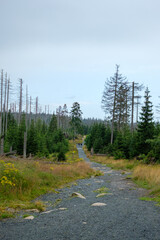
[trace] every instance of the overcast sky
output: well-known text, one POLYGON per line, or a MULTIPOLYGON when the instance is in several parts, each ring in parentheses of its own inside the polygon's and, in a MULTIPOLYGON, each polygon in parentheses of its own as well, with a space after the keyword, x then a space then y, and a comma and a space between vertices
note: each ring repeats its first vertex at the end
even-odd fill
POLYGON ((0 69, 4 69, 10 76, 13 86, 17 86, 17 79, 22 78, 24 82, 24 88, 27 83, 29 90, 29 94, 34 98, 39 95, 39 100, 42 105, 49 104, 54 111, 60 105, 67 104, 68 108, 76 101, 80 103, 83 113, 83 117, 91 117, 104 118, 104 113, 101 107, 101 99, 106 79, 113 75, 115 71, 115 64, 119 64, 121 73, 128 78, 129 82, 135 81, 149 87, 154 105, 158 105, 160 90, 160 0, 154 0, 61 0, 0 0, 0 69))

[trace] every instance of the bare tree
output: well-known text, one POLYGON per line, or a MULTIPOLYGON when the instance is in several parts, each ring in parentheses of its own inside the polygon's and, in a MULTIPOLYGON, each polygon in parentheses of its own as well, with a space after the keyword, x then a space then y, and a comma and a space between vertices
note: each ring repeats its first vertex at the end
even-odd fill
POLYGON ((18 123, 19 125, 21 120, 22 106, 22 90, 23 80, 21 79, 19 79, 20 87, 19 85, 20 89, 19 102, 19 112, 18 123))
POLYGON ((135 99, 137 99, 136 103, 135 101, 136 109, 136 123, 138 123, 139 113, 139 105, 141 104, 139 100, 141 99, 141 96, 137 95, 139 96, 135 96, 135 99))
POLYGON ((123 79, 122 83, 120 85, 117 90, 117 101, 115 113, 115 117, 117 124, 117 126, 119 130, 123 129, 124 125, 128 123, 129 114, 130 106, 129 100, 130 94, 130 89, 129 85, 127 81, 123 79))
POLYGON ((7 84, 7 100, 6 113, 6 123, 5 132, 7 133, 8 119, 8 112, 9 100, 10 86, 10 79, 9 77, 7 84))
POLYGON ((3 108, 3 69, 1 72, 1 104, 0 119, 0 137, 1 137, 0 141, 1 147, 0 152, 2 156, 4 152, 4 135, 2 133, 2 122, 3 112, 2 114, 3 108))
POLYGON ((26 130, 27 132, 28 124, 28 86, 26 84, 26 130))
POLYGON ((62 128, 66 134, 66 130, 69 124, 69 120, 68 113, 67 105, 65 103, 62 109, 62 128))
POLYGON ((131 121, 131 131, 133 134, 134 128, 134 112, 135 98, 136 98, 138 97, 134 95, 138 93, 137 92, 141 91, 144 87, 142 86, 144 85, 140 85, 137 83, 133 82, 132 85, 132 106, 131 121))
POLYGON ((3 70, 1 70, 1 103, 0 116, 0 137, 2 133, 2 118, 3 104, 3 70))
POLYGON ((62 108, 60 105, 56 110, 57 120, 57 124, 58 128, 61 128, 62 124, 61 122, 62 118, 61 120, 62 114, 62 108))
MULTIPOLYGON (((102 109, 104 109, 104 112, 108 115, 108 119, 112 120, 111 121, 111 143, 112 145, 113 141, 114 125, 116 118, 117 120, 118 112, 121 114, 122 113, 120 111, 123 106, 121 105, 123 104, 119 105, 119 111, 117 106, 117 104, 119 100, 118 98, 119 94, 119 92, 118 92, 123 84, 124 83, 126 83, 126 77, 124 77, 120 74, 119 73, 119 65, 116 65, 116 71, 113 77, 111 77, 106 81, 102 98, 102 109)), ((121 120, 121 115, 120 118, 121 120)))
POLYGON ((30 95, 30 109, 29 120, 29 124, 31 124, 31 120, 32 110, 32 97, 30 95))
POLYGON ((37 122, 38 109, 38 96, 36 97, 36 101, 35 106, 36 104, 35 108, 36 112, 35 110, 35 118, 37 122))
POLYGON ((26 131, 24 133, 24 139, 23 154, 23 158, 26 158, 27 146, 27 136, 28 122, 28 86, 26 86, 26 112, 25 119, 26 131))
POLYGON ((7 72, 5 75, 5 90, 4 97, 3 112, 3 122, 2 135, 6 134, 5 133, 5 128, 6 114, 6 107, 7 93, 7 72))

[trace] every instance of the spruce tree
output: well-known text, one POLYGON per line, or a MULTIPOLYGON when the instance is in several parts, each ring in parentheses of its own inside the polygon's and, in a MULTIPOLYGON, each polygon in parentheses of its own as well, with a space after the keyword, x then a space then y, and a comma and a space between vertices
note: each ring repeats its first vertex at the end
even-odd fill
POLYGON ((25 117, 24 113, 21 118, 20 124, 19 124, 18 128, 17 143, 17 152, 19 155, 23 155, 23 151, 24 137, 24 133, 26 130, 25 117))
POLYGON ((81 127, 82 123, 82 112, 80 108, 80 104, 78 102, 74 102, 72 107, 71 110, 70 115, 71 113, 70 119, 71 117, 70 124, 72 129, 73 139, 74 139, 76 134, 80 132, 81 127))
POLYGON ((27 153, 30 154, 30 153, 36 155, 38 148, 38 141, 37 132, 34 121, 32 118, 31 122, 30 129, 29 127, 28 134, 27 149, 27 153))
POLYGON ((153 139, 154 134, 154 130, 153 115, 152 108, 153 106, 151 101, 150 100, 151 96, 149 95, 150 91, 149 92, 148 86, 146 89, 144 98, 145 98, 144 106, 142 107, 141 118, 140 116, 140 121, 138 124, 138 150, 139 154, 143 154, 141 153, 147 154, 150 150, 150 144, 145 141, 148 139, 153 139))

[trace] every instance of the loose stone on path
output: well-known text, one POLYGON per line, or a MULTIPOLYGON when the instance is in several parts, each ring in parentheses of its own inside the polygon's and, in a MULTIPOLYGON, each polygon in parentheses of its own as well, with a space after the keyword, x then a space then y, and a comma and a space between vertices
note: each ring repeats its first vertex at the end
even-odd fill
POLYGON ((98 202, 96 203, 94 203, 90 206, 106 206, 108 204, 98 202))
POLYGON ((24 219, 29 220, 33 220, 34 218, 34 216, 27 216, 29 217, 25 217, 24 219))
POLYGON ((108 194, 106 193, 101 193, 96 196, 98 199, 98 197, 102 197, 108 194))
POLYGON ((82 194, 75 192, 73 194, 72 192, 72 197, 77 197, 82 199, 86 199, 82 194))
POLYGON ((40 213, 43 214, 48 214, 56 210, 50 210, 48 211, 40 213))

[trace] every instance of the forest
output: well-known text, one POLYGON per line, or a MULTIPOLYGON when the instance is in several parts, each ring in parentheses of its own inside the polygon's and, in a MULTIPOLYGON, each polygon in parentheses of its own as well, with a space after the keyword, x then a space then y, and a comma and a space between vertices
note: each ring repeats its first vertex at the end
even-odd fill
MULTIPOLYGON (((0 151, 1 155, 17 154, 25 158, 33 156, 44 157, 52 156, 55 160, 65 160, 65 155, 69 148, 69 140, 77 138, 77 134, 86 135, 85 143, 89 151, 96 154, 104 154, 112 156, 116 159, 124 158, 129 159, 135 158, 146 163, 160 162, 160 124, 153 119, 153 106, 149 89, 135 82, 130 83, 126 77, 122 76, 119 71, 119 65, 116 65, 116 70, 114 76, 106 80, 102 97, 101 104, 106 116, 105 120, 90 118, 83 120, 79 102, 74 102, 70 112, 66 104, 59 106, 53 114, 50 115, 49 106, 45 106, 44 113, 40 104, 37 96, 33 103, 32 97, 28 95, 28 85, 24 95, 23 90, 23 80, 19 78, 18 87, 18 96, 16 101, 12 102, 11 82, 6 73, 2 69, 1 76, 0 133, 1 138, 0 145, 0 151), (142 108, 140 108, 140 101, 142 97, 142 91, 144 94, 142 108)), ((160 110, 158 105, 157 110, 160 110)))
MULTIPOLYGON (((130 84, 127 79, 128 78, 122 76, 119 72, 119 67, 120 66, 116 65, 116 71, 113 77, 106 80, 103 94, 102 99, 102 107, 107 116, 105 122, 101 123, 94 124, 91 129, 89 134, 86 139, 85 142, 89 151, 96 153, 106 154, 109 156, 114 156, 115 159, 131 159, 136 157, 136 159, 141 160, 145 163, 151 163, 160 162, 160 123, 154 121, 153 116, 153 106, 149 89, 142 86, 137 83, 130 84), (140 115, 139 117, 140 92, 144 89, 144 99, 142 107, 140 111, 140 115), (136 109, 136 115, 134 115, 136 109), (134 122, 135 117, 136 121, 134 122)), ((159 106, 157 106, 157 110, 159 110, 159 106)))
POLYGON ((69 113, 66 103, 62 108, 60 105, 52 115, 49 110, 49 106, 45 106, 45 110, 46 111, 42 112, 42 108, 39 103, 38 97, 33 101, 32 97, 28 95, 28 86, 26 86, 26 92, 24 97, 23 90, 23 80, 19 78, 18 85, 18 97, 15 102, 10 102, 13 98, 11 94, 13 87, 13 85, 11 89, 11 81, 7 76, 2 69, 1 74, 1 85, 0 124, 0 134, 1 138, 0 145, 0 152, 1 156, 5 155, 6 156, 16 154, 23 157, 23 158, 36 156, 39 157, 51 157, 56 160, 60 161, 60 160, 64 161, 66 152, 69 151, 69 139, 75 139, 77 134, 83 134, 83 132, 88 132, 89 126, 83 127, 82 120, 82 112, 80 108, 80 104, 78 102, 74 102, 69 113))

